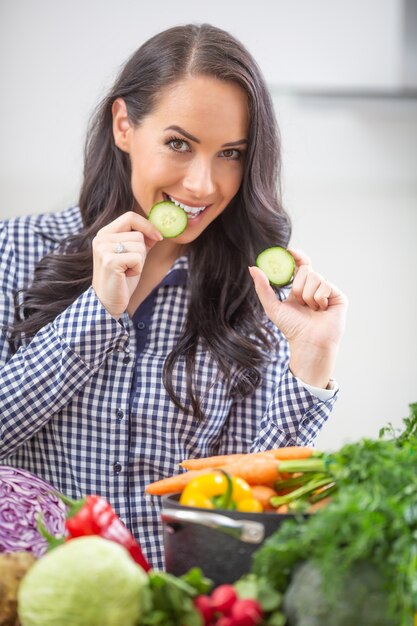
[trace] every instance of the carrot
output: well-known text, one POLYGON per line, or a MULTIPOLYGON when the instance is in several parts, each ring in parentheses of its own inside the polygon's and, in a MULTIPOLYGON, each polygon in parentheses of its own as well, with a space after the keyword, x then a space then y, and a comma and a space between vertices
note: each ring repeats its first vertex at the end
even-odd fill
POLYGON ((153 482, 146 486, 145 490, 147 494, 160 496, 174 493, 181 492, 191 480, 201 475, 211 473, 211 470, 207 469, 203 469, 197 470, 190 471, 169 477, 153 482))
POLYGON ((270 498, 279 494, 272 488, 268 486, 264 485, 252 485, 251 487, 252 493, 254 498, 260 502, 264 510, 275 510, 273 506, 270 503, 270 498))
POLYGON ((221 469, 233 476, 239 476, 245 480, 251 485, 271 483, 280 478, 279 471, 279 462, 272 458, 256 457, 251 459, 250 463, 246 459, 232 462, 213 469, 208 469, 192 470, 151 483, 145 489, 146 493, 159 496, 182 491, 189 482, 194 478, 201 475, 210 473, 216 469, 221 469))
POLYGON ((217 469, 222 469, 233 476, 238 476, 245 480, 250 485, 259 485, 271 483, 279 478, 280 478, 279 469, 279 462, 272 458, 264 457, 255 457, 250 459, 245 458, 239 461, 231 462, 224 465, 217 469))
POLYGON ((283 504, 281 505, 275 509, 276 513, 279 514, 288 514, 289 510, 288 506, 287 504, 283 504))
POLYGON ((226 463, 259 457, 274 458, 278 460, 300 460, 308 458, 313 455, 314 451, 312 448, 301 446, 290 446, 266 450, 261 452, 223 455, 212 456, 203 458, 187 459, 181 462, 179 466, 190 470, 208 468, 215 468, 226 463))
POLYGON ((305 459, 309 458, 315 454, 322 454, 316 452, 313 448, 302 446, 289 446, 287 447, 283 447, 272 450, 274 457, 278 460, 298 460, 305 459))
POLYGON ((248 453, 221 455, 202 458, 188 459, 182 461, 179 465, 184 468, 190 470, 210 468, 215 469, 222 465, 237 461, 241 461, 248 458, 250 459, 255 457, 268 458, 275 458, 271 451, 264 451, 266 452, 248 453))

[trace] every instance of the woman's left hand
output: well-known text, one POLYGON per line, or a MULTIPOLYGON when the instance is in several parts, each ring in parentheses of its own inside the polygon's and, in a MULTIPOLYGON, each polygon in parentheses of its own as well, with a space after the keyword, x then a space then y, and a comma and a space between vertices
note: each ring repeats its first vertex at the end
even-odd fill
POLYGON ((290 348, 290 368, 293 374, 310 385, 326 388, 333 373, 338 347, 343 334, 347 307, 347 298, 341 291, 313 270, 310 259, 302 251, 288 248, 295 260, 296 268, 291 290, 286 300, 281 302, 272 288, 265 274, 257 267, 251 267, 250 271, 259 298, 269 319, 280 329, 288 341, 290 348))

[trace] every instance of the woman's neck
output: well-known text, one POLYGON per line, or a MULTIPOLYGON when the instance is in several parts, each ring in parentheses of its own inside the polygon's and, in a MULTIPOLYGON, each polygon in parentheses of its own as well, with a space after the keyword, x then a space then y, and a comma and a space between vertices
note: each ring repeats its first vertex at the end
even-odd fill
POLYGON ((185 246, 177 244, 168 240, 164 240, 154 245, 148 252, 138 285, 131 297, 127 310, 131 318, 140 305, 157 285, 161 282, 173 264, 185 251, 185 246))

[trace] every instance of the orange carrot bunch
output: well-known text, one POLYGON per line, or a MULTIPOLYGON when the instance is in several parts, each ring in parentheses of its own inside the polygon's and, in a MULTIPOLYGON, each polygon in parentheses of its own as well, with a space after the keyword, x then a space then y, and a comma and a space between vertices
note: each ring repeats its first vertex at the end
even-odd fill
POLYGON ((260 503, 262 510, 270 512, 285 513, 296 511, 312 512, 322 507, 328 502, 335 487, 332 476, 327 472, 322 458, 323 454, 309 447, 295 446, 271 449, 254 453, 222 455, 183 460, 179 465, 187 471, 149 484, 145 489, 148 494, 159 496, 180 493, 195 479, 205 474, 221 471, 233 477, 238 477, 250 485, 253 497, 260 503))

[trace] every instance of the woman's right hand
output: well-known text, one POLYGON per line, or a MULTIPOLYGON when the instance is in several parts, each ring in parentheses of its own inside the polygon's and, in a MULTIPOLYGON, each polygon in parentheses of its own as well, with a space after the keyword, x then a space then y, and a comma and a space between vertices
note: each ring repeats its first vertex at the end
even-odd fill
POLYGON ((159 241, 164 239, 157 229, 145 218, 132 211, 125 213, 106 226, 99 230, 93 241, 93 277, 92 286, 97 296, 105 308, 114 318, 119 319, 128 306, 131 297, 139 282, 148 251, 159 241), (117 245, 122 243, 126 251, 117 252, 117 245))

